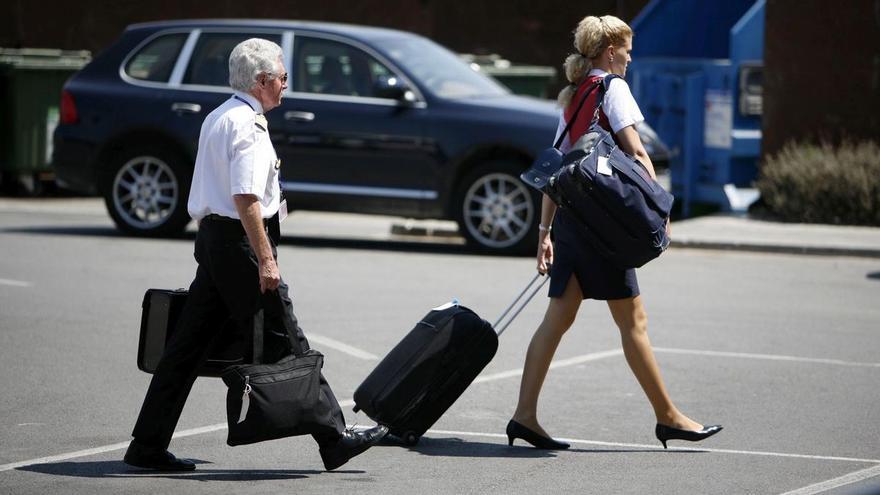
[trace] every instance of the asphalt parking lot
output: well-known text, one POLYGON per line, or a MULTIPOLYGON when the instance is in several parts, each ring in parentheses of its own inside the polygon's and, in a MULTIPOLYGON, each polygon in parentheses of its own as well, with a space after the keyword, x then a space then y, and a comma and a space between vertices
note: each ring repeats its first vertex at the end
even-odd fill
MULTIPOLYGON (((653 414, 624 361, 617 333, 602 302, 586 302, 558 352, 541 399, 540 418, 547 431, 572 443, 569 451, 551 452, 508 444, 503 430, 515 404, 524 351, 547 303, 542 293, 505 333, 494 361, 418 445, 411 448, 389 440, 334 472, 323 472, 314 442, 304 437, 233 448, 225 446, 224 385, 217 379, 199 379, 184 412, 171 451, 200 463, 195 473, 149 473, 130 468, 120 461, 150 376, 135 367, 140 302, 145 288, 186 286, 193 275, 192 239, 138 239, 119 236, 95 200, 68 199, 46 204, 7 200, 0 205, 0 360, 7 369, 0 379, 0 493, 541 493, 563 491, 582 493, 753 493, 757 494, 880 493, 880 334, 880 259, 738 252, 675 248, 638 272, 650 319, 650 333, 666 383, 677 405, 696 420, 726 426, 722 433, 698 445, 672 441, 667 451, 653 437, 653 414)), ((380 217, 327 216, 296 213, 285 224, 279 259, 282 274, 292 288, 297 314, 314 347, 326 354, 325 372, 352 423, 371 425, 371 419, 351 412, 353 391, 375 364, 428 309, 455 297, 491 321, 531 277, 534 262, 529 258, 483 256, 467 252, 444 224, 407 225, 380 217), (434 231, 432 237, 403 235, 408 233, 434 231)))

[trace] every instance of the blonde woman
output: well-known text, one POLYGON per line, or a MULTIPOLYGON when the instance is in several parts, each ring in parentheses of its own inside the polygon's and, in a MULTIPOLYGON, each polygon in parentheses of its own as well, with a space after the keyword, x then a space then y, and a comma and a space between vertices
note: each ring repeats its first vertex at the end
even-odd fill
MULTIPOLYGON (((538 448, 565 449, 569 444, 552 439, 538 422, 537 415, 538 397, 550 363, 562 336, 572 324, 583 299, 605 300, 620 331, 625 358, 655 411, 656 421, 655 434, 665 447, 669 439, 700 441, 722 430, 721 425, 705 426, 687 417, 675 407, 664 386, 647 333, 647 319, 634 269, 622 270, 614 267, 593 250, 574 219, 564 210, 559 210, 545 194, 543 199, 537 253, 537 270, 542 273, 550 272, 549 304, 542 322, 536 331, 528 347, 517 407, 507 427, 509 445, 518 437, 538 448)), ((589 16, 581 20, 575 32, 575 52, 566 59, 564 69, 570 84, 558 96, 562 110, 557 137, 561 134, 584 94, 608 74, 624 76, 631 57, 633 32, 628 25, 614 16, 589 16)), ((598 124, 611 132, 619 147, 643 163, 651 175, 656 178, 652 163, 641 142, 635 126, 644 119, 624 79, 612 79, 605 94, 598 124)), ((586 132, 597 104, 598 91, 593 91, 560 147, 564 153, 586 132)))

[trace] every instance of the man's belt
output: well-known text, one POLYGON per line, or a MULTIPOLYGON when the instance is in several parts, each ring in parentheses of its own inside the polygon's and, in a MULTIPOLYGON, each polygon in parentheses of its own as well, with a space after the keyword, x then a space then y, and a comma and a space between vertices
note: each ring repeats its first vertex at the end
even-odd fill
MULTIPOLYGON (((269 235, 275 243, 277 245, 280 240, 280 227, 278 213, 277 213, 271 217, 263 219, 263 226, 267 231, 269 235)), ((243 225, 241 224, 241 220, 216 214, 209 214, 202 218, 202 221, 216 222, 218 223, 230 225, 235 225, 243 229, 243 225)))

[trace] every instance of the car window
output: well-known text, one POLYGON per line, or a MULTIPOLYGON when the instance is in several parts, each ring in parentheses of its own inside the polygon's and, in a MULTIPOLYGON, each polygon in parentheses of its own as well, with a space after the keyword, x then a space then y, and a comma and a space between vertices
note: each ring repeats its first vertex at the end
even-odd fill
POLYGON ((490 96, 499 96, 509 94, 507 89, 489 77, 472 69, 469 65, 447 49, 425 38, 417 36, 391 36, 391 37, 376 39, 375 43, 397 64, 410 73, 433 93, 444 98, 466 98, 490 96))
POLYGON ((229 55, 236 45, 249 38, 258 37, 280 44, 280 35, 268 35, 264 33, 202 33, 197 42, 182 80, 183 84, 192 84, 229 87, 229 72, 228 67, 229 55))
POLYGON ((390 76, 392 72, 375 58, 358 48, 336 41, 298 36, 295 41, 294 58, 294 75, 291 86, 293 91, 309 93, 370 97, 374 95, 374 84, 377 79, 390 76))
POLYGON ((132 78, 148 81, 161 82, 167 82, 170 76, 181 48, 187 37, 188 33, 176 33, 157 37, 145 45, 133 56, 129 60, 125 68, 125 73, 132 78))

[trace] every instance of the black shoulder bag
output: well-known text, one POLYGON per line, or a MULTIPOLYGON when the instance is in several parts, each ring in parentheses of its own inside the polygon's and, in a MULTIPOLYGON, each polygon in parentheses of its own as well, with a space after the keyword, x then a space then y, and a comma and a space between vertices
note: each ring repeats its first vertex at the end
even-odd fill
POLYGON ((277 301, 279 312, 292 346, 293 354, 284 357, 274 363, 261 363, 263 355, 263 332, 265 316, 264 309, 260 309, 254 320, 253 338, 254 344, 254 364, 230 366, 221 377, 228 388, 226 403, 227 407, 228 433, 227 444, 231 446, 247 444, 291 436, 325 432, 332 423, 333 408, 330 400, 321 389, 321 371, 324 357, 320 352, 309 349, 302 349, 295 337, 295 328, 276 290, 270 295, 263 296, 263 301, 277 301))

